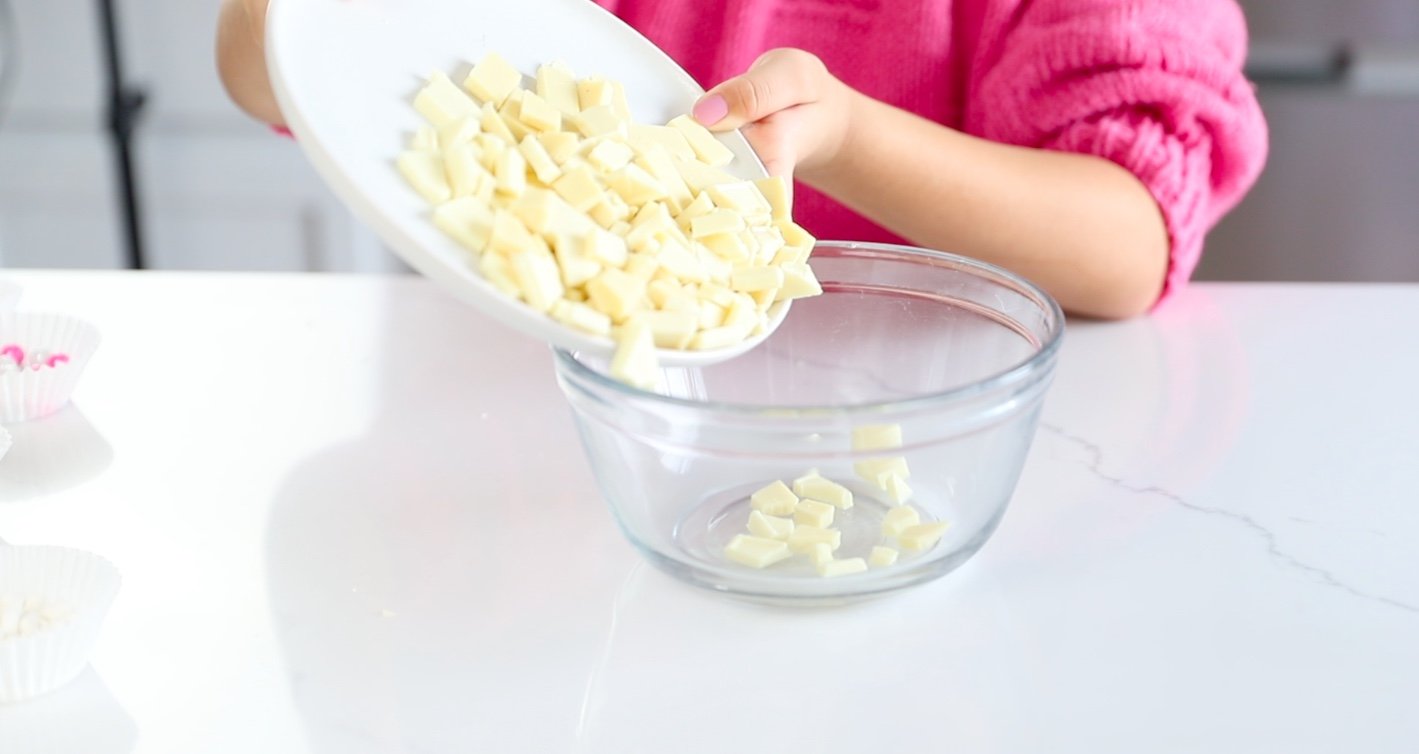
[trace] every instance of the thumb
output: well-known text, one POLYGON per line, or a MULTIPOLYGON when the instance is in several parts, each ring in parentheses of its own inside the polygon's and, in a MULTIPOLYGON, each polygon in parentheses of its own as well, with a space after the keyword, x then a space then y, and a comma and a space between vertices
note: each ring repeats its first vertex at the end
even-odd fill
POLYGON ((777 112, 799 105, 818 101, 827 69, 817 56, 802 50, 783 48, 766 52, 743 74, 724 81, 702 96, 693 108, 692 115, 698 122, 714 131, 728 131, 763 119, 777 112))

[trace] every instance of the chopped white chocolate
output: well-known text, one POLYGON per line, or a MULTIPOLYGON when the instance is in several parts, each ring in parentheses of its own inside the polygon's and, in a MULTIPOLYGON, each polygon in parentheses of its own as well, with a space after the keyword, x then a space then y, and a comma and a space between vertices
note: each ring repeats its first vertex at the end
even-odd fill
POLYGON ((536 137, 552 158, 558 165, 564 165, 575 153, 579 145, 579 138, 576 133, 564 132, 539 133, 536 137))
POLYGON ((551 255, 538 251, 524 251, 512 255, 509 259, 514 280, 521 290, 523 300, 539 312, 548 312, 554 303, 561 300, 564 290, 557 264, 551 255))
POLYGON ((910 473, 905 458, 899 457, 892 458, 881 458, 864 460, 854 463, 854 470, 863 479, 881 486, 885 481, 884 476, 888 474, 894 474, 904 479, 910 478, 910 473))
POLYGON ((539 66, 536 72, 535 83, 535 90, 538 95, 565 115, 574 115, 580 111, 576 81, 570 70, 563 64, 554 62, 539 66))
POLYGON ((519 151, 515 149, 506 149, 499 160, 495 171, 497 192, 511 197, 517 197, 525 191, 527 167, 526 162, 519 151))
POLYGON ((731 210, 717 209, 704 215, 692 218, 690 224, 690 233, 693 238, 698 239, 713 235, 738 232, 746 227, 742 215, 731 210))
POLYGON ((668 154, 684 160, 696 160, 696 155, 688 142, 680 131, 672 127, 633 123, 628 126, 628 137, 633 146, 644 154, 648 153, 653 146, 659 146, 668 154))
POLYGON ((873 547, 867 559, 868 564, 872 567, 877 568, 891 566, 896 562, 899 556, 899 552, 893 548, 879 545, 873 547))
POLYGON ((832 546, 826 542, 815 542, 807 551, 807 555, 811 563, 815 566, 821 566, 835 559, 832 546))
POLYGON ((913 493, 910 487, 900 475, 894 472, 888 472, 879 477, 879 485, 885 492, 890 500, 897 505, 905 503, 910 499, 913 493))
POLYGON ((720 233, 697 239, 716 256, 731 263, 747 263, 751 257, 748 249, 735 233, 720 233))
POLYGON ((776 300, 784 300, 816 296, 822 294, 822 288, 811 269, 806 263, 798 262, 791 262, 778 265, 784 274, 784 284, 779 290, 776 300))
POLYGON ((731 290, 746 292, 769 292, 768 302, 772 302, 777 291, 784 284, 784 275, 781 269, 774 267, 751 267, 735 272, 731 277, 730 284, 731 290))
POLYGON ((468 115, 457 119, 438 129, 436 143, 436 149, 440 147, 445 150, 461 144, 466 144, 473 141, 478 134, 482 133, 479 113, 473 112, 468 115))
POLYGON ((903 550, 915 552, 923 551, 934 547, 950 525, 942 521, 933 523, 917 524, 906 528, 898 534, 898 541, 903 550))
POLYGON ((499 254, 487 253, 480 255, 478 263, 478 270, 497 290, 515 299, 521 300, 521 289, 513 278, 510 265, 506 257, 499 254))
POLYGON ((817 566, 817 570, 820 576, 827 578, 842 576, 867 571, 867 564, 863 558, 858 557, 828 561, 817 566))
POLYGON ((827 543, 832 550, 837 550, 841 545, 842 532, 837 529, 829 529, 810 525, 796 524, 793 532, 788 539, 789 546, 794 552, 805 553, 810 552, 813 546, 818 543, 827 543))
POLYGON ((443 72, 434 72, 414 99, 414 108, 437 128, 441 128, 462 118, 474 115, 478 108, 477 104, 462 91, 443 72))
POLYGON ((599 106, 611 106, 614 98, 614 91, 609 81, 599 77, 590 77, 577 82, 577 89, 579 108, 584 111, 599 106))
POLYGON ((767 515, 782 516, 788 516, 793 514, 799 499, 782 481, 776 481, 753 493, 750 498, 751 505, 754 509, 767 515))
POLYGON ((662 348, 684 349, 697 332, 698 318, 694 313, 682 311, 651 311, 637 314, 634 318, 643 320, 651 329, 656 346, 662 348))
POLYGON ((742 565, 758 569, 767 567, 790 557, 791 553, 786 542, 757 536, 740 534, 735 536, 725 548, 724 553, 726 557, 742 565))
POLYGON ((568 288, 578 288, 600 275, 602 268, 600 263, 587 257, 580 243, 570 236, 560 236, 552 246, 560 272, 563 284, 568 288))
POLYGON ((635 154, 631 148, 618 141, 608 139, 598 142, 587 154, 587 160, 592 166, 605 173, 615 172, 623 168, 634 158, 635 154))
POLYGON ((522 75, 514 66, 501 56, 494 52, 489 52, 475 65, 463 82, 464 88, 485 103, 500 105, 514 91, 520 88, 522 75))
POLYGON ((582 165, 567 169, 560 178, 552 184, 552 188, 560 195, 575 209, 582 212, 587 212, 601 202, 603 194, 595 175, 589 167, 582 165))
POLYGON ((727 147, 716 139, 714 135, 689 116, 683 115, 670 120, 667 125, 679 131, 685 138, 700 161, 712 167, 721 167, 730 163, 733 159, 733 152, 727 147))
POLYGON ((718 208, 733 210, 742 216, 769 215, 772 211, 769 203, 754 182, 748 181, 720 184, 709 187, 706 192, 718 208))
POLYGON ((624 121, 629 121, 632 117, 627 99, 624 91, 624 87, 622 83, 618 81, 611 81, 612 93, 612 99, 611 103, 613 110, 620 119, 624 121))
POLYGON ((881 530, 884 535, 890 537, 897 537, 909 527, 917 525, 920 521, 919 513, 913 506, 900 506, 889 509, 882 519, 881 530))
POLYGON ((562 122, 562 111, 533 92, 526 92, 521 99, 518 118, 521 122, 536 132, 551 132, 560 130, 562 122))
POLYGON ((842 510, 850 509, 853 505, 853 496, 851 490, 835 482, 820 476, 815 471, 806 474, 794 480, 792 488, 796 495, 829 503, 842 510))
POLYGON ((645 389, 651 389, 655 387, 658 371, 651 331, 644 323, 630 322, 621 328, 618 338, 618 345, 610 366, 610 372, 613 377, 633 386, 645 389))
POLYGON ((445 161, 441 155, 422 151, 404 151, 397 160, 397 168, 414 189, 432 204, 440 204, 452 198, 453 194, 445 173, 445 161))
POLYGON ((799 500, 795 507, 793 516, 795 523, 799 524, 826 528, 832 525, 837 508, 831 504, 806 498, 799 500))
POLYGON ((604 271, 597 277, 586 284, 586 288, 590 301, 596 308, 612 317, 615 322, 623 321, 639 303, 644 294, 646 283, 628 272, 613 268, 604 271))
POLYGON ((880 425, 866 425, 857 427, 852 430, 852 446, 854 450, 863 451, 893 449, 900 448, 902 444, 902 432, 900 424, 884 424, 880 425))
POLYGON ((608 177, 609 186, 627 202, 634 205, 640 205, 666 196, 666 189, 639 165, 628 164, 608 177))
POLYGON ((447 180, 454 197, 470 197, 479 194, 485 183, 494 180, 493 176, 479 163, 479 149, 471 144, 457 144, 448 148, 442 152, 447 180))
POLYGON ((491 103, 485 103, 481 110, 479 123, 482 130, 482 135, 496 137, 506 143, 516 143, 516 138, 503 117, 491 103))
POLYGON ((494 220, 487 249, 500 254, 509 255, 534 248, 534 236, 515 215, 505 210, 499 210, 494 213, 494 220))
POLYGON ((549 312, 553 318, 575 328, 594 335, 609 336, 612 329, 612 323, 610 317, 583 303, 560 300, 553 304, 549 312))
POLYGON ((628 252, 624 241, 619 235, 598 228, 589 231, 584 241, 584 251, 586 256, 608 267, 619 268, 627 264, 628 252))
POLYGON ((767 515, 757 510, 751 510, 748 520, 747 527, 751 534, 766 538, 786 541, 794 529, 796 523, 791 519, 767 515))
POLYGON ((587 138, 617 134, 625 136, 625 122, 617 116, 610 105, 599 105, 585 110, 570 119, 577 131, 587 138))
POLYGON ((441 230, 462 244, 471 251, 481 253, 486 247, 491 236, 494 219, 493 213, 487 209, 486 204, 472 197, 465 197, 446 202, 435 209, 433 213, 435 225, 441 230))
POLYGON ((793 197, 793 190, 791 181, 782 176, 776 176, 757 180, 755 184, 771 207, 771 219, 776 222, 791 222, 791 212, 793 197))

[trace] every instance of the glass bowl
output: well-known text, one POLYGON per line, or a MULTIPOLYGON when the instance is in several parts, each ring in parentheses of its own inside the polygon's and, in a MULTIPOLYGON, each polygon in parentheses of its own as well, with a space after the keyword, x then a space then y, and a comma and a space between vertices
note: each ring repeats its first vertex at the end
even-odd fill
MULTIPOLYGON (((960 256, 904 246, 820 241, 811 259, 824 295, 796 301, 788 318, 766 342, 736 359, 705 367, 663 369, 657 391, 639 390, 611 379, 601 357, 556 350, 557 379, 570 404, 597 484, 629 541, 660 569, 693 584, 747 598, 792 603, 836 602, 887 592, 935 579, 958 567, 982 547, 1003 517, 1033 439, 1043 399, 1052 378, 1065 322, 1058 305, 1035 285, 999 268, 960 256), (822 534, 801 527, 825 513, 821 505, 796 515, 775 506, 792 504, 768 494, 760 510, 798 521, 799 535, 787 557, 760 568, 726 556, 726 549, 737 535, 747 535, 754 493, 781 480, 788 488, 810 471, 852 491, 851 508, 834 507, 831 528, 840 532, 834 560, 868 559, 875 547, 890 547, 900 555, 892 565, 841 564, 824 568, 847 572, 824 577, 809 543, 822 534), (905 540, 884 532, 883 521, 903 500, 913 511, 890 514, 919 520, 905 540), (939 541, 931 542, 935 523, 946 524, 939 541)), ((768 561, 782 557, 782 547, 753 539, 768 561)), ((821 484, 804 488, 804 498, 826 498, 821 484)))

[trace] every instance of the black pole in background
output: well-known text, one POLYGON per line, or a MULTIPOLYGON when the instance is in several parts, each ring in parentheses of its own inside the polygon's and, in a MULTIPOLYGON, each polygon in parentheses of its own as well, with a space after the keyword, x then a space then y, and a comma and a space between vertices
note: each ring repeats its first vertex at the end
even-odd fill
POLYGON ((132 155, 134 125, 145 101, 145 94, 141 89, 128 87, 124 79, 114 0, 98 0, 106 64, 107 87, 106 120, 115 155, 127 265, 133 269, 145 269, 138 195, 132 155))

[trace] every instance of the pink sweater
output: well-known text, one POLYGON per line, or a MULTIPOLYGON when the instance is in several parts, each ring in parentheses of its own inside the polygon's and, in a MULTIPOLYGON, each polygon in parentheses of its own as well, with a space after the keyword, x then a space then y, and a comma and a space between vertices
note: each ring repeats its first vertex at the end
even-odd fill
MULTIPOLYGON (((1256 180, 1267 151, 1266 127, 1251 86, 1241 73, 1247 34, 1242 14, 1232 0, 720 0, 598 0, 664 49, 706 87, 744 71, 762 52, 777 47, 796 47, 816 53, 836 75, 861 92, 967 133, 1005 143, 1099 155, 1126 167, 1143 181, 1162 208, 1171 240, 1170 264, 1164 294, 1186 283, 1200 258, 1204 236, 1256 180)), ((804 226, 824 239, 898 241, 892 234, 804 186, 795 210, 804 226)))

